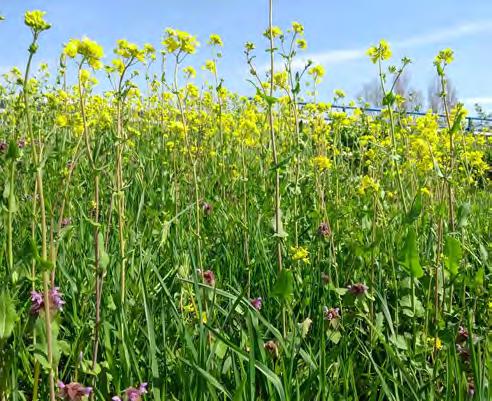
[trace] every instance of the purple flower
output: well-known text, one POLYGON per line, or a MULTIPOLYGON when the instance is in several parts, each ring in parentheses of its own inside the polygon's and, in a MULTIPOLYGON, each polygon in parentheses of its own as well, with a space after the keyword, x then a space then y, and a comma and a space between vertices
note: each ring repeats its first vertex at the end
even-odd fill
POLYGON ((469 380, 467 384, 467 392, 470 397, 472 397, 474 395, 475 391, 475 386, 472 378, 469 378, 469 380))
POLYGON ((7 148, 8 146, 6 142, 2 141, 0 141, 0 152, 4 152, 7 148))
POLYGON ((457 352, 461 358, 464 363, 467 364, 470 362, 471 353, 468 347, 461 346, 460 344, 456 344, 456 348, 457 352))
POLYGON ((31 312, 33 315, 37 315, 44 308, 44 304, 43 297, 42 293, 35 291, 31 291, 31 312))
POLYGON ((468 340, 469 336, 467 329, 462 326, 459 326, 459 328, 456 341, 460 343, 465 341, 468 340))
POLYGON ((72 218, 66 217, 62 219, 61 223, 61 227, 64 228, 71 224, 71 219, 72 218))
POLYGON ((341 318, 340 317, 339 308, 327 308, 326 305, 323 309, 324 319, 328 321, 330 321, 341 318))
POLYGON ((330 279, 329 275, 324 272, 321 273, 321 278, 323 285, 327 285, 330 281, 330 279))
POLYGON ((212 213, 212 205, 206 202, 204 202, 202 207, 203 209, 204 214, 208 216, 209 215, 212 213))
POLYGON ((51 304, 51 308, 55 310, 62 310, 63 306, 65 303, 62 298, 62 294, 59 291, 59 287, 54 287, 49 291, 49 295, 51 304))
POLYGON ((70 383, 66 384, 59 380, 57 383, 59 390, 59 396, 65 400, 74 401, 80 401, 85 397, 90 395, 92 391, 92 387, 86 387, 79 383, 75 382, 70 383))
POLYGON ((251 299, 250 302, 253 307, 257 310, 261 310, 262 306, 262 298, 260 297, 256 297, 258 298, 251 299))
POLYGON ((361 283, 357 283, 347 286, 349 292, 354 295, 357 296, 365 295, 367 292, 368 288, 365 284, 361 283))
POLYGON ((264 344, 264 346, 265 350, 269 353, 271 357, 276 359, 277 358, 279 357, 279 353, 278 346, 275 341, 271 340, 270 340, 264 344))
POLYGON ((25 147, 26 143, 25 139, 20 139, 17 144, 19 146, 17 147, 21 149, 25 147))
POLYGON ((331 230, 329 224, 325 222, 322 222, 318 227, 318 235, 325 238, 331 235, 331 230))
POLYGON ((215 277, 214 273, 210 270, 209 270, 202 272, 202 276, 205 283, 213 287, 215 284, 215 277))
MULTIPOLYGON (((138 388, 132 387, 130 387, 124 390, 125 396, 126 401, 141 401, 141 396, 146 393, 147 393, 147 388, 148 384, 146 383, 141 383, 138 388)), ((119 396, 115 396, 111 398, 114 401, 122 401, 122 400, 119 396)))
MULTIPOLYGON (((55 287, 49 290, 50 310, 55 311, 61 311, 65 302, 62 298, 62 294, 59 291, 59 287, 55 287)), ((44 297, 43 293, 36 291, 31 291, 31 314, 37 315, 44 310, 44 297)))

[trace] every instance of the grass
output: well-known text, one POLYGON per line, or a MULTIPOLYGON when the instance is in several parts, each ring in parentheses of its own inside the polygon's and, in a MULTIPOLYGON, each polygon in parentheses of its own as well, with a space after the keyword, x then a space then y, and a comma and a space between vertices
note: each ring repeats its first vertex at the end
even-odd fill
MULTIPOLYGON (((101 58, 96 43, 84 39, 65 51, 61 66, 50 81, 41 70, 30 80, 30 60, 35 56, 38 36, 48 29, 34 13, 35 22, 25 20, 34 35, 24 78, 13 70, 0 85, 0 99, 6 111, 0 115, 0 171, 3 178, 0 261, 1 292, 0 299, 0 400, 83 399, 55 388, 56 381, 92 387, 91 399, 129 398, 124 390, 148 382, 148 393, 137 397, 155 400, 490 400, 490 269, 492 197, 487 162, 491 141, 465 132, 463 106, 449 108, 442 94, 448 124, 440 128, 436 114, 409 118, 404 112, 404 103, 392 91, 407 63, 386 69, 385 60, 389 57, 385 41, 370 49, 378 68, 387 110, 380 116, 341 113, 314 99, 324 71, 309 64, 297 74, 292 69, 297 39, 303 37, 299 25, 279 37, 271 24, 266 33, 268 51, 286 65, 265 81, 255 67, 253 45, 246 45, 245 54, 258 93, 251 99, 227 91, 217 72, 218 56, 211 71, 211 83, 199 88, 183 70, 185 57, 193 53, 194 37, 181 31, 167 31, 161 67, 152 49, 120 41, 116 51, 121 62, 107 69, 115 89, 103 97, 90 77, 101 58), (148 71, 142 93, 133 86, 135 70, 148 71), (39 291, 42 308, 33 314, 30 291, 39 291), (58 309, 50 289, 59 286, 65 305, 58 309), (70 67, 79 71, 70 87, 70 67), (261 296, 261 308, 250 301, 261 296)), ((436 58, 436 71, 445 87, 447 65, 451 62, 448 50, 436 58)), ((216 38, 211 51, 218 54, 220 44, 216 38)))

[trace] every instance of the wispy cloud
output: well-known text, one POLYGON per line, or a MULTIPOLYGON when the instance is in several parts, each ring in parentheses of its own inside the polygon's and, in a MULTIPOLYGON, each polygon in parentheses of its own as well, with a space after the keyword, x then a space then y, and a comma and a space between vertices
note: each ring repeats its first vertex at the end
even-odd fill
POLYGON ((483 97, 472 97, 463 99, 463 101, 465 104, 469 104, 474 105, 474 104, 485 105, 492 105, 492 96, 488 97, 487 96, 483 97))
MULTIPOLYGON (((443 29, 397 41, 393 41, 389 40, 390 44, 393 48, 407 48, 420 47, 436 43, 440 43, 448 40, 492 31, 492 20, 482 20, 463 23, 450 28, 443 29)), ((367 48, 354 48, 352 49, 328 50, 323 52, 309 53, 305 54, 303 58, 295 60, 293 67, 297 69, 303 67, 307 60, 313 60, 313 62, 325 65, 341 63, 364 58, 367 48)))

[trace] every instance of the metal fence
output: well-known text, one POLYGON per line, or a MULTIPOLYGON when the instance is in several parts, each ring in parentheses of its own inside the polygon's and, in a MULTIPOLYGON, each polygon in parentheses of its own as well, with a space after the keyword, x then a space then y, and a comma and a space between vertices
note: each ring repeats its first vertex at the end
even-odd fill
MULTIPOLYGON (((492 118, 484 118, 474 116, 476 117, 465 117, 466 125, 465 130, 476 135, 483 135, 488 137, 492 137, 492 118)), ((363 108, 354 106, 336 105, 332 105, 331 108, 345 112, 349 111, 360 110, 367 114, 380 115, 385 109, 371 107, 363 108)), ((411 116, 425 116, 427 113, 412 111, 405 111, 404 114, 411 116)), ((441 126, 445 126, 446 122, 446 116, 442 114, 438 114, 441 126)), ((306 105, 308 103, 300 103, 300 106, 306 105)))

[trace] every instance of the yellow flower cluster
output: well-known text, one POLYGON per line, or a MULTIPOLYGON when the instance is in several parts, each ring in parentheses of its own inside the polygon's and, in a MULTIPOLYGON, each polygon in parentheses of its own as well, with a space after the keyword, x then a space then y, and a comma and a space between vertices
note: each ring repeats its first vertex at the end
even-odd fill
POLYGON ((91 40, 87 37, 83 37, 81 40, 77 39, 71 39, 66 45, 64 49, 64 54, 71 58, 75 58, 77 55, 81 55, 84 61, 86 61, 92 68, 97 69, 101 68, 102 66, 101 58, 105 57, 104 56, 104 52, 102 47, 94 41, 91 40))
POLYGON ((377 63, 380 59, 382 61, 387 60, 392 57, 392 52, 389 45, 387 41, 383 39, 383 40, 380 41, 378 46, 372 46, 368 49, 366 53, 370 58, 373 63, 377 63))
POLYGON ((312 76, 317 83, 321 81, 321 80, 325 74, 325 70, 323 66, 321 65, 317 65, 312 67, 308 70, 308 74, 312 76))
POLYGON ((29 27, 35 32, 40 32, 51 28, 51 24, 47 23, 44 19, 45 12, 38 10, 34 10, 32 11, 27 11, 24 16, 24 23, 29 27))
POLYGON ((166 52, 171 54, 177 52, 179 53, 192 54, 196 52, 196 48, 199 46, 199 42, 197 41, 196 37, 187 32, 171 28, 167 28, 165 32, 165 37, 162 42, 166 52))
POLYGON ((291 247, 292 260, 297 261, 301 261, 307 264, 309 264, 310 263, 309 258, 309 253, 307 249, 303 247, 297 246, 299 247, 291 247))
POLYGON ((371 177, 367 175, 366 175, 362 177, 358 190, 358 192, 362 195, 367 193, 367 192, 371 193, 375 193, 379 192, 380 188, 379 184, 376 180, 371 177))
POLYGON ((221 38, 218 34, 211 34, 209 37, 209 39, 208 44, 212 46, 218 46, 222 47, 223 46, 223 42, 221 38))
POLYGON ((327 157, 323 155, 321 155, 313 158, 313 163, 315 167, 322 171, 329 169, 332 167, 332 163, 330 159, 327 157))

